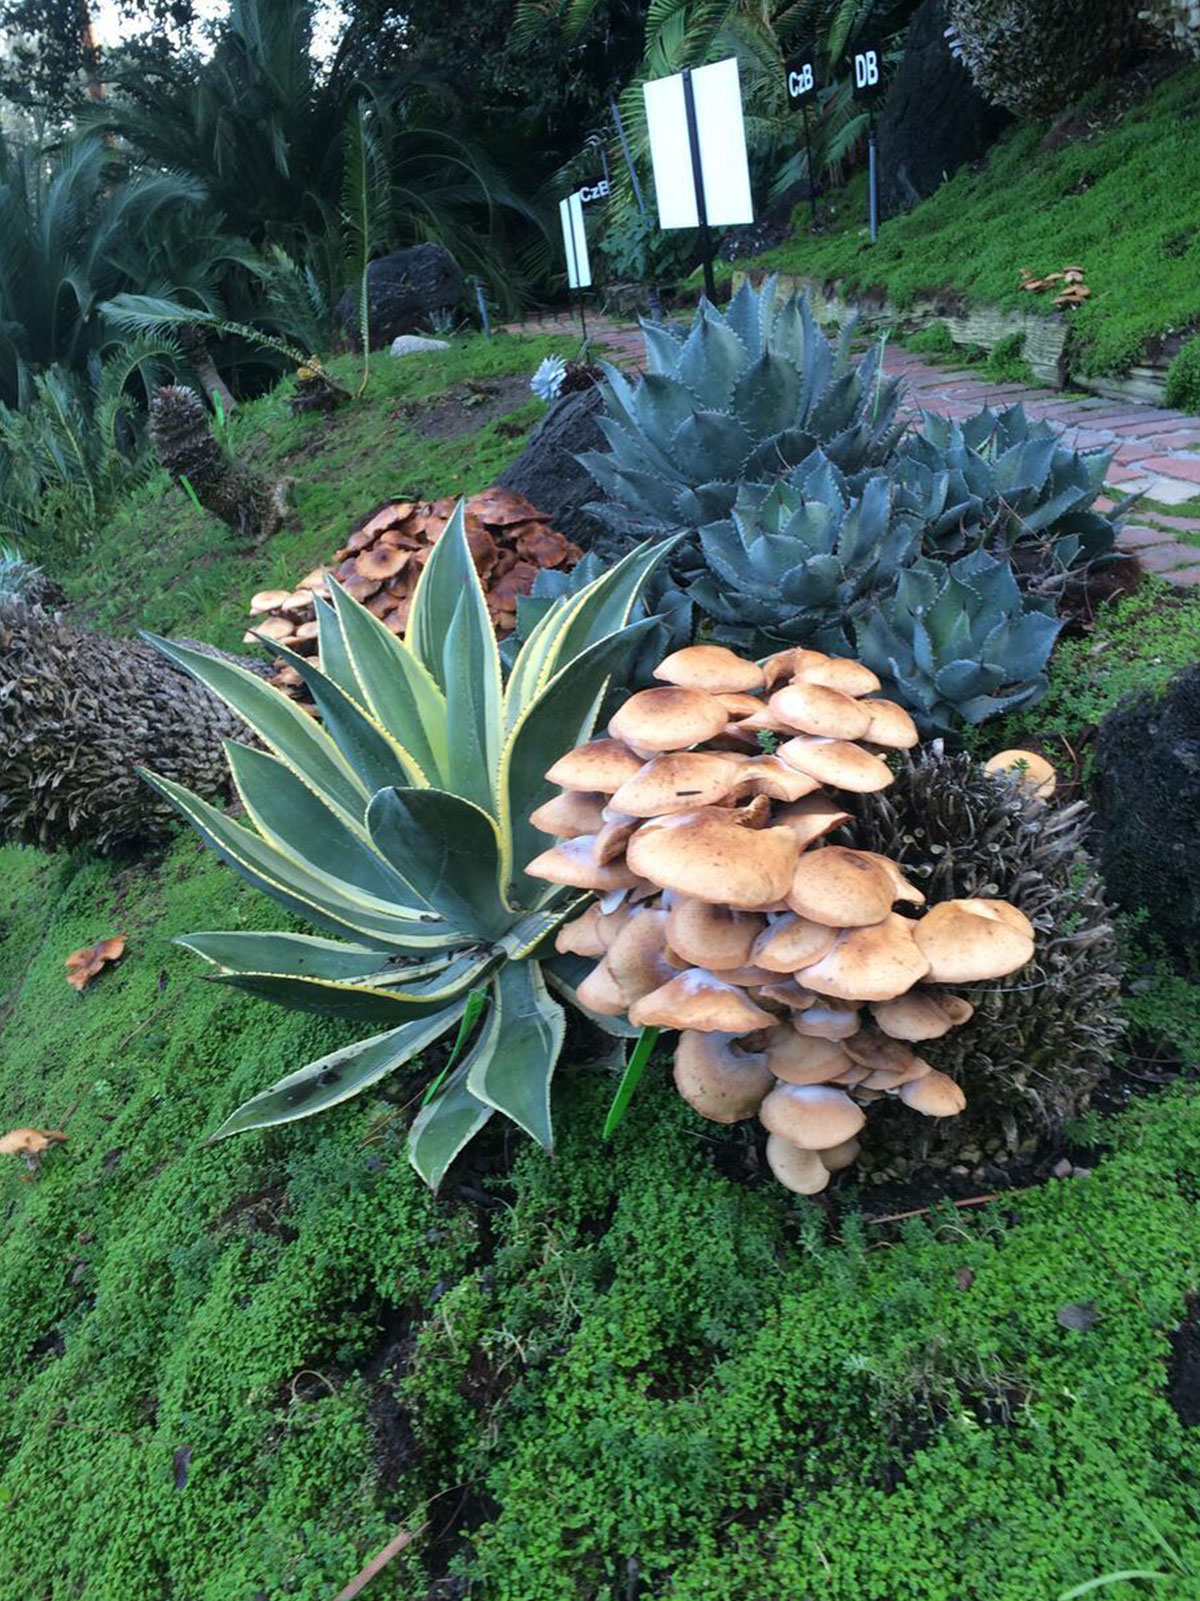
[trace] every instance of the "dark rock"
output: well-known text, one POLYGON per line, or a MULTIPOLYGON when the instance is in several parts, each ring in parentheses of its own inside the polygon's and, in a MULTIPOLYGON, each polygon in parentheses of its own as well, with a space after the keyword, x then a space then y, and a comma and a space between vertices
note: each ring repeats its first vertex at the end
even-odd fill
POLYGON ((941 0, 923 0, 911 21, 905 53, 889 89, 878 122, 880 216, 890 217, 928 197, 963 164, 980 158, 1012 117, 1005 111, 987 102, 976 88, 964 66, 952 56, 945 35, 948 20, 941 0))
POLYGON ((598 486, 577 458, 580 453, 608 448, 597 421, 603 407, 599 390, 593 387, 562 396, 553 404, 532 435, 522 453, 498 480, 500 485, 524 495, 557 530, 586 550, 605 532, 603 525, 584 508, 599 498, 598 486))
POLYGON ((1100 723, 1096 744, 1096 785, 1098 818, 1101 828, 1100 865, 1111 895, 1127 910, 1147 909, 1146 933, 1159 937, 1181 959, 1189 951, 1200 955, 1200 665, 1178 673, 1160 699, 1144 695, 1123 702, 1100 723))
MULTIPOLYGON (((420 331, 434 312, 457 309, 465 300, 467 291, 463 274, 451 254, 440 244, 426 243, 393 252, 371 263, 368 272, 368 320, 371 349, 387 348, 398 335, 420 331)), ((361 346, 357 290, 351 287, 341 296, 335 311, 335 325, 342 339, 353 348, 361 346)))

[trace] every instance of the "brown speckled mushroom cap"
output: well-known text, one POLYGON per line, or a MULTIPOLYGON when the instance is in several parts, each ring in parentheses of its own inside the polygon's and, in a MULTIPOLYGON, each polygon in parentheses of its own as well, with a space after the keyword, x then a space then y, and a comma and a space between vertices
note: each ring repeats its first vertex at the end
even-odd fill
POLYGON ((933 907, 914 926, 914 938, 929 964, 928 978, 935 983, 966 983, 1001 978, 1019 970, 1032 958, 1035 949, 1032 938, 995 915, 982 914, 961 902, 947 901, 933 907))
POLYGON ((704 1032, 688 1029, 680 1034, 674 1057, 673 1076, 678 1093, 701 1115, 714 1122, 730 1124, 745 1120, 755 1114, 774 1081, 762 1053, 737 1051, 733 1046, 737 1036, 726 1033, 704 1032))
POLYGON ((830 1182, 831 1170, 822 1160, 819 1153, 798 1147, 775 1133, 768 1135, 765 1152, 768 1165, 777 1181, 785 1188, 797 1194, 812 1195, 820 1193, 830 1182))
POLYGON ((667 945, 688 964, 720 972, 746 967, 756 940, 766 925, 760 915, 686 896, 672 896, 667 921, 667 945))
POLYGON ((600 792, 568 789, 536 808, 530 815, 530 823, 540 831, 562 838, 572 838, 584 834, 596 834, 603 826, 602 812, 606 797, 600 792))
POLYGON ((680 973, 659 988, 638 1000, 629 1010, 630 1021, 638 1028, 649 1026, 735 1034, 745 1034, 771 1025, 774 1019, 754 1003, 748 995, 705 969, 689 968, 680 973))
POLYGON ((653 677, 672 685, 703 690, 711 694, 747 692, 761 689, 764 684, 764 673, 754 662, 743 659, 726 647, 713 644, 701 644, 684 648, 669 655, 654 669, 653 677))
POLYGON ((862 703, 836 690, 815 683, 799 681, 786 685, 771 694, 768 704, 769 710, 782 722, 800 733, 839 740, 856 740, 865 736, 871 720, 870 713, 862 703))
POLYGON ((881 922, 890 914, 894 897, 893 883, 888 873, 863 853, 837 846, 824 846, 800 854, 785 898, 792 910, 812 921, 839 929, 857 928, 881 922))
POLYGON ((743 826, 735 812, 707 809, 651 820, 635 833, 627 846, 627 861, 632 871, 665 889, 743 910, 758 909, 781 901, 791 885, 798 851, 790 831, 775 827, 757 828, 743 826))
POLYGON ((731 754, 703 751, 678 751, 655 756, 644 764, 614 792, 612 804, 630 815, 642 818, 660 816, 680 811, 692 811, 722 802, 742 786, 746 758, 731 754))
POLYGON ((841 998, 868 1001, 887 1001, 903 994, 926 975, 929 964, 914 940, 912 923, 895 913, 891 913, 876 925, 843 930, 827 955, 797 973, 799 983, 819 994, 841 998))
POLYGON ((846 658, 827 657, 820 662, 806 661, 799 664, 794 673, 797 680, 831 688, 853 697, 868 695, 878 691, 882 686, 878 677, 862 663, 846 658))
POLYGON ((934 1069, 920 1077, 909 1081, 899 1087, 899 1097, 909 1108, 929 1117, 946 1117, 960 1114, 966 1107, 966 1097, 957 1083, 948 1076, 934 1069))
POLYGON ((545 775, 548 781, 566 788, 612 794, 641 769, 643 762, 618 741, 611 739, 595 739, 569 751, 557 761, 545 775))
POLYGON ((729 720, 726 710, 716 698, 704 691, 671 685, 638 692, 625 701, 609 722, 608 731, 611 737, 648 752, 680 751, 713 738, 724 731, 729 720))
POLYGON ((775 826, 788 828, 794 836, 801 851, 852 820, 851 814, 839 808, 834 800, 824 791, 819 789, 815 792, 778 808, 772 819, 775 826))
POLYGON ((760 1121, 768 1131, 806 1150, 816 1151, 838 1145, 856 1136, 865 1124, 864 1113, 844 1091, 824 1085, 799 1086, 779 1083, 765 1098, 759 1110, 760 1121))
POLYGON ((881 1030, 892 1039, 915 1042, 942 1037, 959 1023, 967 1021, 973 1013, 970 1003, 959 998, 919 988, 895 999, 875 1005, 872 1010, 876 1022, 881 1030))
POLYGON ((780 745, 776 753, 782 760, 831 787, 857 793, 869 793, 888 787, 893 781, 893 774, 883 761, 853 742, 798 736, 780 745))
POLYGON ((889 700, 872 698, 859 703, 870 715, 870 722, 866 733, 861 736, 867 743, 891 749, 911 749, 919 743, 919 733, 916 725, 910 714, 901 706, 889 700))
POLYGON ((526 871, 530 876, 544 879, 550 882, 603 893, 613 890, 634 888, 639 882, 637 873, 629 869, 623 859, 601 865, 595 858, 595 835, 581 835, 561 842, 538 856, 527 865, 526 871))
POLYGON ((816 923, 793 912, 774 915, 765 929, 756 940, 749 958, 755 963, 772 971, 790 974, 821 960, 832 948, 837 937, 837 929, 816 923))

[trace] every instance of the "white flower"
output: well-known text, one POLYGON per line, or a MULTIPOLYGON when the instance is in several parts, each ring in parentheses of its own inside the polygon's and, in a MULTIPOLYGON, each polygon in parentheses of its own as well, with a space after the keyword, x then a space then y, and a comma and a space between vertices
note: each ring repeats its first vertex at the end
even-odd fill
POLYGON ((557 356, 550 356, 543 359, 530 382, 530 386, 534 393, 548 404, 558 397, 565 375, 566 368, 564 360, 557 356))

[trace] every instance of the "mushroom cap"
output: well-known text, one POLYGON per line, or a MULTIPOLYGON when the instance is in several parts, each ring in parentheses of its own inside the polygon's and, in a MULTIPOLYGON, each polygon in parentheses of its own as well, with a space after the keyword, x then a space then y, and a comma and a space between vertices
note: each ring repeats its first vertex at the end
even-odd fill
POLYGON ((797 981, 820 995, 867 1001, 887 1001, 906 992, 927 973, 929 964, 913 938, 913 923, 891 912, 883 921, 870 926, 843 930, 826 956, 797 973, 797 981))
POLYGON ((602 812, 605 798, 601 792, 568 789, 539 806, 530 815, 530 823, 542 832, 563 838, 572 838, 584 834, 596 834, 603 826, 602 812))
POLYGON ((871 720, 870 714, 864 705, 847 695, 816 683, 800 681, 781 687, 771 695, 768 704, 770 711, 786 725, 802 733, 837 740, 855 740, 865 736, 871 720))
MULTIPOLYGON (((943 1000, 929 990, 915 989, 908 993, 874 1006, 872 1012, 878 1026, 890 1039, 914 1042, 943 1037, 955 1025, 943 1000)), ((963 1006, 970 1006, 964 1001, 963 1006)))
POLYGON ((828 1149, 856 1136, 865 1124, 865 1114, 844 1091, 824 1085, 796 1085, 780 1083, 765 1097, 759 1110, 760 1121, 769 1132, 809 1151, 828 1149))
POLYGON ((846 1055, 855 1063, 871 1072, 883 1072, 896 1075, 901 1079, 920 1076, 930 1069, 915 1054, 874 1027, 866 1027, 845 1044, 846 1055))
POLYGON ((702 690, 712 694, 745 692, 762 688, 764 684, 763 672, 754 662, 743 659, 727 647, 713 644, 702 644, 683 648, 667 656, 653 671, 654 678, 676 686, 702 690))
POLYGON ((735 813, 712 808, 688 813, 678 813, 647 823, 634 834, 626 848, 629 869, 661 887, 739 909, 757 909, 782 900, 791 885, 798 849, 789 830, 770 827, 758 829, 742 826, 735 813))
POLYGON ((910 714, 900 705, 889 700, 872 698, 861 702, 862 708, 870 713, 870 722, 865 734, 861 736, 867 743, 891 749, 907 749, 915 747, 919 741, 919 731, 910 714))
POLYGON ((34 1128, 15 1128, 0 1136, 0 1155, 13 1155, 22 1154, 37 1155, 54 1143, 66 1143, 67 1135, 60 1131, 45 1131, 34 1128))
POLYGON ((658 988, 675 975, 663 954, 666 936, 667 914, 661 910, 640 907, 625 921, 608 948, 605 963, 626 1008, 645 995, 658 988))
POLYGON ((763 708, 763 701, 754 695, 746 692, 716 692, 716 697, 725 708, 731 719, 739 719, 756 715, 763 708))
POLYGON ((861 1145, 857 1138, 852 1138, 836 1146, 821 1150, 818 1154, 818 1158, 828 1171, 832 1173, 846 1169, 853 1165, 861 1151, 861 1145))
POLYGON ((806 666, 820 666, 831 659, 823 653, 803 647, 791 647, 775 653, 761 664, 768 691, 781 681, 790 681, 797 677, 806 666))
POLYGON ((880 866, 891 878, 894 889, 894 900, 901 901, 917 906, 923 906, 926 902, 926 897, 923 892, 908 880, 897 863, 887 856, 872 852, 860 852, 880 866))
POLYGON ((1017 907, 1003 900, 993 899, 968 898, 957 901, 959 906, 975 914, 999 920, 1010 928, 1031 940, 1035 940, 1035 931, 1031 922, 1017 907))
POLYGON ((717 1123, 732 1124, 753 1116, 774 1082, 762 1053, 736 1051, 731 1047, 736 1035, 687 1029, 680 1033, 674 1057, 673 1078, 679 1094, 702 1116, 717 1123))
POLYGON ((852 697, 857 697, 871 694, 881 689, 882 685, 878 677, 866 666, 849 658, 826 657, 820 661, 806 661, 798 665, 794 673, 796 679, 830 688, 852 697))
POLYGON ((847 741, 824 739, 801 735, 780 745, 776 754, 790 765, 832 787, 860 793, 872 792, 885 788, 893 782, 893 775, 884 762, 855 744, 847 741))
POLYGON ((1034 952, 1034 940, 996 916, 982 915, 955 901, 947 901, 933 907, 914 926, 914 938, 929 964, 928 978, 935 983, 965 983, 1000 978, 1019 970, 1030 960, 1034 952))
POLYGON ((895 891, 890 876, 866 854, 837 846, 825 846, 800 854, 785 898, 792 910, 812 921, 839 929, 856 928, 883 922, 891 911, 895 891))
POLYGON ((772 800, 794 803, 810 795, 820 787, 817 780, 791 767, 777 756, 765 753, 760 755, 741 757, 738 782, 739 794, 748 796, 763 795, 772 800))
POLYGON ((845 1040, 857 1034, 862 1026, 858 1011, 831 1001, 823 1005, 818 1003, 801 1012, 793 1012, 791 1020, 792 1027, 802 1036, 830 1040, 845 1040))
POLYGON ((729 720, 726 710, 715 697, 702 690, 671 685, 637 692, 625 701, 609 722, 608 729, 610 735, 648 753, 684 750, 714 737, 724 731, 729 720))
POLYGON ((774 1019, 754 1003, 745 992, 725 983, 706 969, 689 968, 634 1003, 629 1010, 629 1021, 638 1027, 652 1026, 734 1034, 743 1034, 772 1025, 774 1019))
POLYGON ((602 958, 575 990, 581 1006, 602 1016, 618 1016, 625 1012, 626 1004, 609 968, 606 958, 602 958))
POLYGON ((946 1117, 960 1114, 966 1107, 966 1097, 957 1083, 947 1075, 932 1069, 922 1076, 899 1085, 899 1098, 911 1109, 930 1117, 946 1117))
POLYGON ((602 915, 599 902, 592 902, 581 915, 560 926, 555 936, 555 948, 561 954, 576 954, 581 956, 598 958, 604 955, 607 947, 601 937, 599 923, 602 915))
POLYGON ((628 841, 637 827, 640 820, 624 815, 607 806, 604 810, 605 821, 595 836, 593 851, 595 859, 600 865, 606 865, 623 855, 628 841))
POLYGON ((801 1036, 790 1024, 782 1023, 765 1035, 763 1048, 770 1071, 781 1081, 798 1085, 829 1082, 855 1065, 840 1043, 832 1040, 801 1036))
POLYGON ((288 618, 277 615, 267 615, 256 621, 252 629, 243 636, 244 643, 260 643, 263 638, 279 643, 291 638, 296 630, 296 624, 288 618))
POLYGON ((797 1194, 812 1195, 819 1193, 829 1185, 831 1171, 816 1152, 802 1148, 773 1133, 768 1136, 765 1153, 768 1165, 777 1181, 785 1188, 797 1194))
POLYGON ((741 785, 746 758, 735 755, 704 751, 678 751, 655 756, 645 763, 613 793, 612 804, 629 815, 640 818, 660 816, 680 811, 692 811, 718 803, 733 794, 741 785))
POLYGON ((548 781, 566 788, 611 794, 642 768, 642 761, 616 739, 596 739, 574 748, 559 759, 544 776, 548 781))
POLYGON ((986 762, 985 771, 992 774, 1009 773, 1018 778, 1023 788, 1029 788, 1037 798, 1048 799, 1054 794, 1057 783, 1057 775, 1051 763, 1038 753, 1017 749, 1010 749, 998 753, 986 762))
POLYGON ((832 948, 837 937, 837 930, 826 925, 818 924, 791 911, 774 917, 754 942, 749 959, 758 965, 775 972, 792 974, 821 960, 832 948))
POLYGON ((720 973, 727 969, 740 969, 750 962, 752 948, 765 925, 761 916, 685 896, 673 898, 667 921, 667 944, 689 965, 703 967, 720 973))
POLYGON ((788 828, 792 833, 801 851, 845 824, 852 821, 851 814, 840 809, 832 798, 824 790, 818 791, 778 809, 772 819, 775 826, 788 828))
POLYGON ((815 994, 801 986, 793 977, 763 971, 763 978, 757 986, 757 992, 762 1002, 770 1002, 794 1012, 801 1012, 812 1006, 816 1000, 815 994))
POLYGON ((274 589, 259 592, 252 596, 249 605, 250 616, 258 616, 276 610, 290 597, 291 591, 284 589, 274 589))
POLYGON ((536 857, 524 870, 531 876, 542 878, 550 882, 600 892, 635 887, 639 876, 622 861, 601 864, 595 858, 596 835, 581 835, 563 841, 536 857))
POLYGON ((368 579, 385 581, 402 571, 410 562, 410 552, 381 544, 359 552, 355 559, 355 567, 358 574, 368 579))

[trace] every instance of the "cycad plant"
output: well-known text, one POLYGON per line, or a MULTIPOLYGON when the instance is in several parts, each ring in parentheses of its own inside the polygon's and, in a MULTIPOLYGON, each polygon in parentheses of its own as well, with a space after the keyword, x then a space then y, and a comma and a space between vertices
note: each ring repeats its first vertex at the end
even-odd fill
POLYGON ((464 1057, 421 1111, 410 1133, 410 1157, 419 1174, 436 1186, 458 1152, 498 1109, 548 1148, 552 1141, 550 1084, 565 1030, 564 1010, 549 994, 548 981, 571 993, 569 970, 554 971, 552 934, 578 904, 578 895, 528 876, 525 869, 544 843, 530 817, 555 792, 543 775, 562 751, 591 735, 608 683, 653 623, 628 621, 645 580, 666 547, 640 550, 545 616, 526 640, 505 683, 487 608, 469 551, 461 506, 433 552, 415 593, 404 643, 336 585, 318 609, 320 663, 290 656, 313 696, 319 722, 252 674, 161 639, 154 642, 246 719, 261 747, 228 745, 229 762, 249 823, 239 823, 162 776, 145 775, 231 867, 324 934, 220 932, 188 935, 180 942, 214 965, 222 981, 279 1003, 383 1025, 383 1030, 286 1076, 233 1113, 217 1136, 311 1116, 372 1086, 487 1007, 464 1057))

